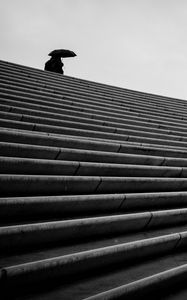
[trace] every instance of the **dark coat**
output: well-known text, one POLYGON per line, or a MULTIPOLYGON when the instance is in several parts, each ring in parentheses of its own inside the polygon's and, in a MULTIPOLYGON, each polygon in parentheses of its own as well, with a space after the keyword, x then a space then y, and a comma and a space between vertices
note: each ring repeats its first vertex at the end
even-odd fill
POLYGON ((45 67, 44 69, 48 71, 54 72, 62 74, 64 74, 63 70, 62 68, 64 64, 62 62, 60 57, 50 57, 52 58, 45 63, 45 67))

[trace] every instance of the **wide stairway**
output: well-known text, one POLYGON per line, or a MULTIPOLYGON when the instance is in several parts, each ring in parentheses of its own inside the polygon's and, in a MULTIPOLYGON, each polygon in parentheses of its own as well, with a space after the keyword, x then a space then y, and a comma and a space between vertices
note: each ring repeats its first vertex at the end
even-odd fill
POLYGON ((187 101, 129 90, 57 74, 11 63, 0 61, 0 227, 0 299, 51 300, 72 300, 146 299, 187 299, 187 291, 185 287, 187 274, 187 101))

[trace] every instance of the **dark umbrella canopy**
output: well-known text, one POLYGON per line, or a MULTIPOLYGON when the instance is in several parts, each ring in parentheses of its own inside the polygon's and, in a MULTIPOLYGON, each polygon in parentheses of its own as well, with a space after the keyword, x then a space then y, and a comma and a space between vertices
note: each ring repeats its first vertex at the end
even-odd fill
POLYGON ((47 55, 55 57, 64 57, 62 58, 70 57, 74 57, 77 55, 72 51, 64 49, 57 49, 52 51, 47 55))

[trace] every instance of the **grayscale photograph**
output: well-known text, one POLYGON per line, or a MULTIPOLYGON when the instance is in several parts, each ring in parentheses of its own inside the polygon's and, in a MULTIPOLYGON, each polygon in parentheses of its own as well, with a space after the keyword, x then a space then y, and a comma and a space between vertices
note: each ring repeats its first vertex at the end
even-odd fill
POLYGON ((0 0, 0 289, 0 300, 7 300, 187 300, 187 86, 187 0, 0 0))

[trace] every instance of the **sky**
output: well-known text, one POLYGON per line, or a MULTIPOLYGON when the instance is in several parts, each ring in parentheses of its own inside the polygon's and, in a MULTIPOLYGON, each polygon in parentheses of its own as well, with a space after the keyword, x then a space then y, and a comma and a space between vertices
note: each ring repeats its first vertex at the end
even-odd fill
POLYGON ((45 63, 49 58, 48 54, 51 50, 60 48, 73 50, 78 57, 64 59, 64 71, 66 75, 136 90, 179 98, 187 100, 187 0, 31 0, 0 0, 0 59, 36 68, 43 69, 45 63))

